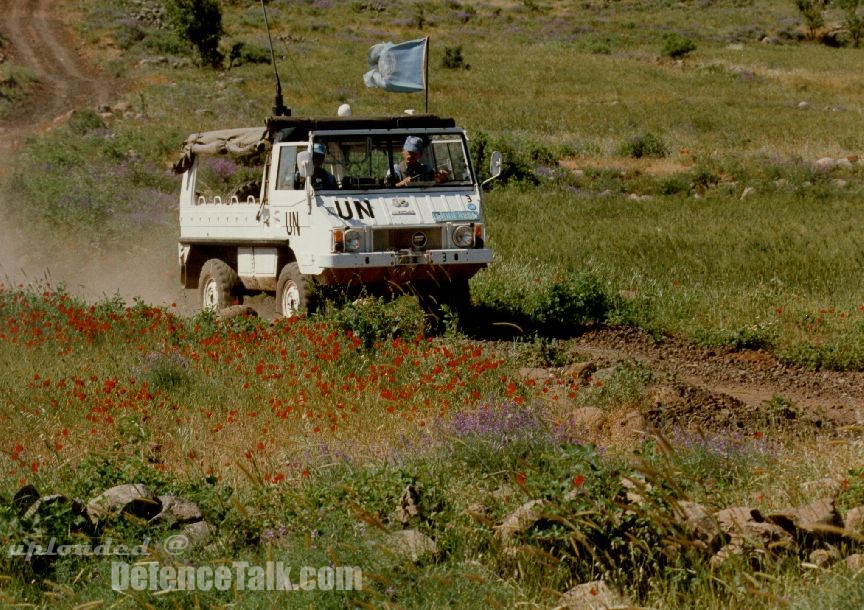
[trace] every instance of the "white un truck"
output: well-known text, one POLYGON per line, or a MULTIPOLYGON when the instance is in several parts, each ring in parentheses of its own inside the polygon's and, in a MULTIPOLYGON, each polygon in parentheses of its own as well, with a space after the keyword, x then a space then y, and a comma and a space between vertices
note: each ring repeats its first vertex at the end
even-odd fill
MULTIPOLYGON (((396 117, 374 118, 344 117, 320 118, 271 117, 263 127, 195 133, 187 139, 175 170, 181 172, 179 262, 183 286, 200 291, 202 307, 217 310, 242 301, 244 293, 274 292, 282 315, 288 317, 314 309, 320 289, 362 287, 371 293, 411 292, 427 303, 445 303, 458 308, 470 302, 468 279, 492 261, 492 253, 487 247, 480 186, 470 159, 465 132, 450 118, 408 114, 396 117)), ((492 153, 492 177, 500 174, 501 155, 492 153)))

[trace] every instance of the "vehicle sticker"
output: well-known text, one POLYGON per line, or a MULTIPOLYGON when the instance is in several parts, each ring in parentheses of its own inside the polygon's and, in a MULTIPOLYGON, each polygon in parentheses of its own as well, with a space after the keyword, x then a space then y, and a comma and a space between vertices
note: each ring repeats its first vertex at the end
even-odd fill
POLYGON ((466 206, 468 210, 472 211, 476 211, 477 209, 477 208, 476 204, 472 203, 470 203, 466 206))
POLYGON ((436 221, 474 221, 479 220, 479 215, 474 211, 447 211, 443 212, 433 212, 433 219, 436 221))

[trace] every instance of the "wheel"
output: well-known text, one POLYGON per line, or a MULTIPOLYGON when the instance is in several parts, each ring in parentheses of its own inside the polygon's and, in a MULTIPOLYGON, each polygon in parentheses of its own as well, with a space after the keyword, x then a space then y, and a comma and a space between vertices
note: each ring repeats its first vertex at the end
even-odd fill
POLYGON ((276 288, 276 297, 280 312, 286 318, 295 317, 305 313, 313 313, 316 308, 316 300, 313 295, 314 287, 310 276, 306 276, 301 273, 297 262, 291 262, 284 266, 279 275, 276 288))
POLYGON ((218 311, 232 305, 240 297, 237 293, 238 279, 237 273, 226 263, 219 259, 211 259, 206 261, 201 270, 199 284, 202 308, 206 310, 218 311))

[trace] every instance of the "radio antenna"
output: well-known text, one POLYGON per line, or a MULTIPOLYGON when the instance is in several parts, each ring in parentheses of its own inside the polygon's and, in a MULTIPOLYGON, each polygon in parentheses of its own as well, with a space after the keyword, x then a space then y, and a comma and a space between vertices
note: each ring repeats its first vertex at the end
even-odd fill
POLYGON ((276 64, 275 56, 264 0, 261 0, 261 4, 268 38, 271 57, 271 62, 273 66, 276 91, 273 109, 274 116, 291 116, 291 110, 284 105, 280 80, 276 64))

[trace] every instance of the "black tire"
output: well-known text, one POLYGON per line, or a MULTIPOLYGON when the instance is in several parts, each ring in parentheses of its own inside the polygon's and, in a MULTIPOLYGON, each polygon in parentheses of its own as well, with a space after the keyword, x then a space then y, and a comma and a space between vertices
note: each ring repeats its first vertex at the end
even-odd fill
POLYGON ((240 301, 240 295, 238 289, 239 282, 237 273, 226 263, 219 259, 210 259, 203 264, 199 278, 200 301, 204 310, 219 311, 240 301))
POLYGON ((277 307, 282 316, 288 318, 294 317, 304 314, 312 314, 317 308, 317 302, 315 286, 311 277, 301 273, 297 262, 292 262, 285 265, 282 269, 277 280, 276 293, 277 307))

